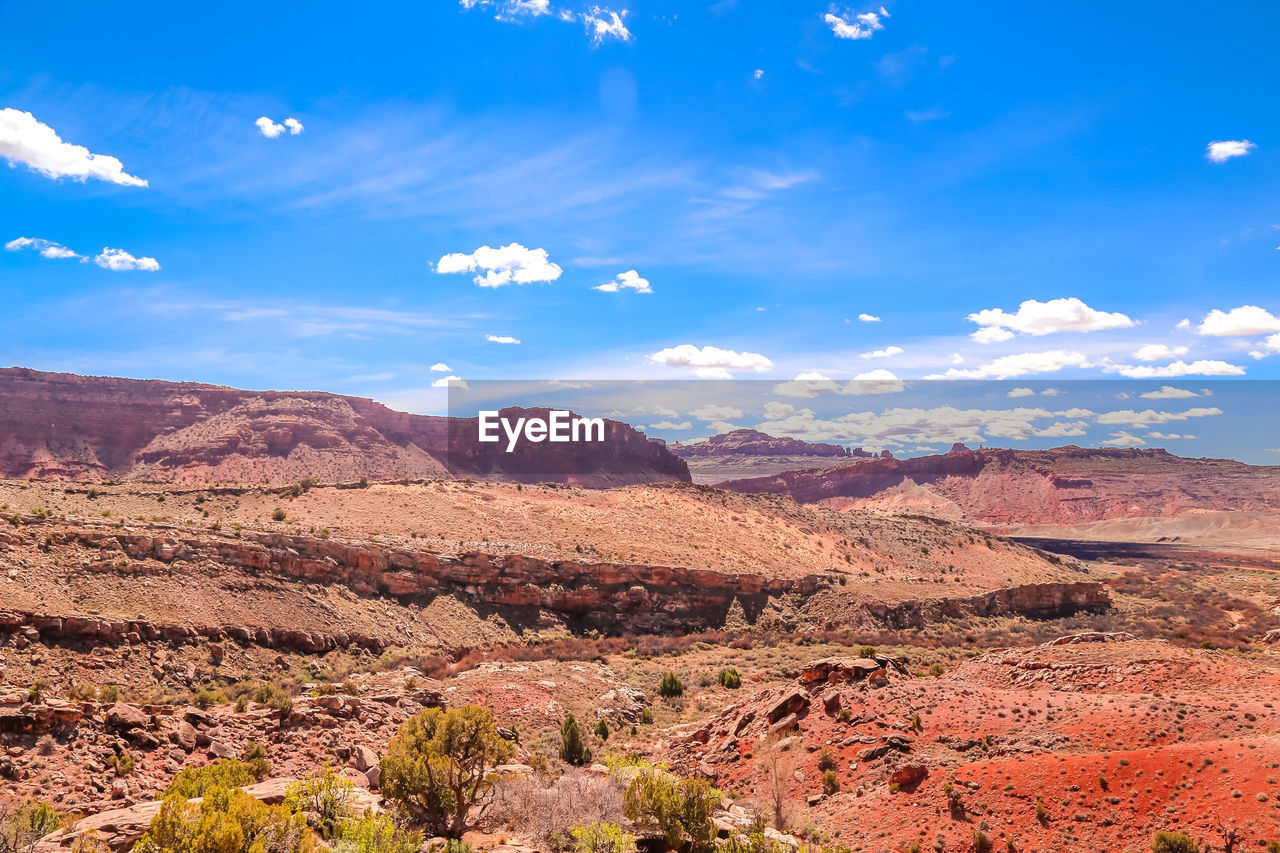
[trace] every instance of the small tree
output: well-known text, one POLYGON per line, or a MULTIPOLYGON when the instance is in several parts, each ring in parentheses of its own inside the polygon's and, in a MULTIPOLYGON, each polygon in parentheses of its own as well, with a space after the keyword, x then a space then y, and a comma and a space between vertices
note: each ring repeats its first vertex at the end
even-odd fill
POLYGON ((58 829, 61 823, 58 813, 49 803, 33 801, 18 806, 0 800, 0 850, 4 853, 29 853, 44 836, 58 829))
POLYGON ((285 806, 295 813, 311 813, 318 817, 318 827, 322 835, 327 838, 332 836, 339 822, 348 817, 355 794, 354 784, 348 779, 337 774, 331 765, 326 762, 318 772, 309 773, 296 783, 287 787, 284 802, 285 806))
POLYGON ((598 722, 594 730, 595 735, 603 742, 608 740, 610 732, 606 720, 602 717, 598 722))
POLYGON ((591 751, 584 743, 577 723, 573 715, 569 714, 562 725, 561 733, 562 741, 560 752, 561 759, 567 763, 576 766, 581 766, 591 762, 593 756, 591 751))
POLYGON ((625 814, 639 826, 661 832, 670 848, 686 846, 695 853, 710 849, 717 833, 717 828, 710 815, 723 802, 723 795, 703 779, 678 779, 670 774, 655 768, 647 768, 633 778, 624 795, 625 814))
POLYGON ((425 710, 407 720, 392 739, 381 762, 381 785, 384 795, 411 815, 424 822, 430 830, 458 839, 465 829, 468 813, 475 806, 483 813, 488 803, 487 797, 492 781, 489 769, 508 760, 515 747, 499 736, 492 716, 486 709, 472 705, 445 710, 433 708, 425 710))
POLYGON ((728 689, 738 689, 741 685, 741 678, 739 672, 734 668, 727 668, 721 670, 718 677, 718 681, 720 685, 728 689))
POLYGON ((660 683, 658 693, 664 698, 674 698, 682 695, 684 691, 684 686, 678 675, 673 671, 668 671, 663 677, 660 683))
POLYGON ((635 850, 635 835, 625 832, 617 823, 591 823, 574 827, 571 831, 574 842, 575 853, 630 853, 635 850))
POLYGON ((405 830, 387 815, 370 811, 357 820, 346 820, 338 826, 335 849, 344 853, 417 853, 423 842, 422 832, 405 830))

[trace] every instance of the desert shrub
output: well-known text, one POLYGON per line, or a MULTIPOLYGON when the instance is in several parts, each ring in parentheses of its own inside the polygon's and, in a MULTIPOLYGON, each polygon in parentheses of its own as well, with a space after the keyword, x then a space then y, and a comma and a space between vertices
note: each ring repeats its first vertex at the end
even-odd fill
POLYGON ((993 844, 989 837, 980 828, 973 831, 972 841, 974 853, 992 853, 993 849, 993 844))
POLYGON ((678 675, 673 671, 669 671, 662 677, 658 691, 659 695, 665 698, 674 698, 683 695, 684 690, 684 686, 678 675))
POLYGON ((1151 847, 1152 853, 1200 853, 1200 847, 1191 837, 1184 833, 1167 831, 1160 831, 1155 834, 1151 847))
POLYGON ((193 853, 309 853, 316 850, 314 835, 307 826, 305 818, 281 806, 269 806, 237 789, 213 787, 206 790, 200 803, 192 803, 178 794, 168 795, 145 835, 133 847, 133 853, 177 853, 184 850, 193 853))
POLYGON ((572 843, 571 829, 578 825, 618 823, 624 820, 623 790, 616 777, 599 777, 574 768, 554 779, 538 776, 508 779, 494 786, 491 814, 496 821, 546 843, 551 849, 560 850, 572 843))
POLYGON ((858 648, 857 653, 857 657, 862 658, 871 659, 876 655, 877 651, 876 647, 869 645, 863 645, 858 648))
POLYGON ((489 801, 487 796, 494 780, 488 769, 507 761, 515 747, 499 736, 492 715, 486 709, 473 705, 443 710, 434 708, 425 710, 407 720, 392 739, 382 760, 381 788, 385 796, 405 811, 426 823, 430 830, 456 838, 465 830, 468 813, 474 806, 482 814, 489 801))
POLYGON ((792 848, 784 846, 779 842, 765 836, 762 828, 756 828, 747 835, 735 834, 716 848, 717 853, 791 853, 792 848))
POLYGON ((722 686, 728 689, 738 689, 741 685, 741 678, 739 672, 734 668, 726 668, 721 670, 718 676, 718 683, 722 686))
POLYGON ((286 789, 284 804, 290 811, 314 815, 322 835, 327 838, 332 836, 339 822, 348 817, 355 794, 355 788, 351 780, 338 775, 332 766, 325 762, 319 771, 309 773, 286 789))
POLYGON ((822 784, 824 792, 829 795, 836 793, 840 790, 840 783, 838 775, 834 770, 829 769, 822 772, 822 784))
POLYGON ((663 836, 670 847, 674 848, 686 845, 693 851, 709 850, 717 830, 710 816, 723 800, 723 795, 703 779, 680 779, 658 769, 645 769, 634 776, 624 795, 624 804, 627 817, 642 829, 655 830, 663 836))
POLYGON ((562 741, 559 754, 562 760, 571 765, 580 766, 591 762, 593 757, 590 749, 583 742, 579 728, 573 715, 569 714, 562 725, 561 732, 562 741))
POLYGON ((945 673, 945 667, 940 663, 932 663, 928 669, 928 674, 934 677, 938 677, 945 673))
POLYGON ((67 698, 72 701, 92 701, 96 699, 98 695, 98 691, 95 685, 89 684, 82 684, 74 686, 67 691, 67 698))
POLYGON ((345 679, 337 690, 342 693, 351 696, 360 696, 360 688, 350 679, 345 679))
POLYGON ((266 757, 266 751, 262 744, 256 741, 248 741, 245 746, 240 760, 245 764, 256 780, 261 781, 271 775, 272 764, 266 757))
POLYGON ((32 801, 19 805, 0 800, 0 853, 30 853, 41 838, 59 828, 61 823, 60 817, 52 805, 46 802, 32 801))
POLYGON ((222 701, 222 696, 216 690, 207 687, 195 693, 192 699, 192 704, 201 709, 206 709, 215 705, 222 701))
POLYGON ((274 521, 281 522, 285 521, 287 514, 283 508, 276 506, 272 514, 272 518, 274 521))
POLYGON ((594 731, 595 735, 600 738, 601 741, 607 741, 610 733, 606 720, 602 718, 598 721, 594 731))
POLYGON ((48 687, 48 682, 43 679, 38 679, 31 684, 28 690, 28 701, 34 703, 38 703, 42 701, 43 693, 48 687))
POLYGON ((104 704, 108 704, 122 701, 123 697, 123 692, 119 686, 109 684, 103 686, 99 691, 98 700, 104 704))
POLYGON ((818 768, 823 771, 836 769, 837 763, 835 757, 829 748, 823 747, 819 755, 818 764, 818 768))
POLYGON ((646 725, 654 723, 654 715, 651 707, 645 706, 641 711, 639 715, 639 722, 646 725))
POLYGON ((183 768, 157 799, 165 799, 171 796, 181 796, 184 800, 204 796, 205 792, 214 788, 239 788, 260 781, 249 764, 235 759, 221 759, 210 764, 198 767, 192 766, 183 768))
POLYGON ((416 853, 424 840, 420 831, 406 829, 387 815, 370 811, 357 820, 346 820, 338 825, 333 849, 338 853, 416 853))
POLYGON ((570 831, 574 841, 574 853, 631 853, 635 848, 636 835, 625 832, 617 823, 587 823, 575 827, 570 831))
POLYGON ((118 755, 113 755, 108 758, 106 762, 107 766, 113 769, 116 776, 123 777, 132 773, 136 768, 136 760, 129 752, 123 752, 118 755))

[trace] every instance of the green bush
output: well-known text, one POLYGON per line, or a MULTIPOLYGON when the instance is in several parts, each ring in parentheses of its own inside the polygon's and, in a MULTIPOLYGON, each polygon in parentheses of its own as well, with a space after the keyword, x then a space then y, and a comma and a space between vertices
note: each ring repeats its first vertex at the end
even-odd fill
POLYGON ((662 678, 658 691, 659 695, 665 698, 672 698, 682 696, 684 691, 684 686, 678 675, 673 671, 668 671, 662 678))
POLYGON ((318 772, 309 773, 286 789, 284 806, 294 813, 315 815, 321 834, 327 838, 332 836, 340 821, 348 817, 355 794, 355 786, 349 779, 339 776, 331 765, 324 763, 318 772))
POLYGON ((741 678, 739 672, 734 668, 727 668, 721 670, 718 676, 718 683, 722 686, 728 689, 738 689, 741 685, 741 678))
POLYGON ((571 765, 580 766, 590 763, 592 759, 592 752, 584 743, 578 726, 573 715, 569 714, 562 725, 561 734, 562 742, 559 753, 562 760, 571 765))
POLYGON ((828 769, 823 771, 822 776, 822 784, 824 792, 829 795, 837 793, 840 789, 840 782, 837 773, 833 770, 828 769))
POLYGON ((703 779, 678 779, 670 774, 655 768, 648 768, 635 775, 624 794, 625 815, 642 829, 656 831, 664 837, 669 847, 675 848, 687 845, 691 853, 710 850, 718 831, 710 815, 723 802, 723 795, 703 779))
POLYGON ((312 853, 317 849, 314 836, 302 815, 291 813, 283 806, 269 806, 235 788, 211 787, 206 790, 200 803, 193 803, 177 793, 167 796, 145 835, 134 846, 132 853, 283 853, 312 853))
POLYGON ((635 850, 636 836, 623 830, 617 823, 591 823, 574 827, 571 831, 574 842, 574 853, 630 853, 635 850))
POLYGON ((61 824, 61 818, 50 803, 35 801, 30 801, 18 806, 0 799, 0 851, 14 851, 14 853, 29 853, 40 839, 59 828, 61 824))
POLYGON ((285 521, 287 515, 284 509, 278 506, 273 510, 272 518, 274 521, 281 522, 285 521))
POLYGON ((204 796, 206 791, 216 788, 233 789, 253 784, 259 780, 250 764, 234 759, 223 759, 200 767, 191 766, 183 768, 157 799, 165 799, 171 796, 178 796, 184 799, 190 799, 204 796))
POLYGON ((107 766, 112 768, 116 776, 123 777, 132 773, 136 768, 136 759, 126 751, 118 755, 113 755, 108 758, 106 762, 107 766))
POLYGON ((877 654, 877 650, 874 646, 864 645, 857 650, 857 654, 859 658, 871 659, 877 654))
POLYGON ((654 715, 651 707, 645 706, 641 711, 639 717, 639 722, 646 725, 654 723, 654 715))
POLYGON ((411 831, 404 828, 386 814, 380 814, 370 811, 357 820, 347 820, 338 825, 334 849, 340 853, 416 853, 424 841, 421 831, 411 831))
POLYGON ((468 812, 473 806, 484 802, 493 780, 489 770, 509 759, 515 747, 499 736, 492 715, 486 709, 472 705, 445 710, 427 709, 408 719, 393 737, 381 762, 381 786, 383 794, 403 810, 414 814, 426 823, 429 831, 459 839, 465 829, 468 812))
POLYGON ((1191 837, 1184 833, 1179 832, 1161 831, 1155 834, 1151 847, 1152 853, 1200 853, 1200 847, 1191 837))
POLYGON ((594 730, 595 735, 600 738, 601 741, 607 741, 610 733, 606 720, 602 717, 598 722, 594 730))
POLYGON ((242 755, 241 760, 259 782, 271 775, 272 764, 266 757, 266 751, 262 744, 255 741, 246 742, 242 755))
POLYGON ((974 853, 992 853, 993 849, 993 844, 989 837, 980 829, 973 831, 972 841, 974 853))

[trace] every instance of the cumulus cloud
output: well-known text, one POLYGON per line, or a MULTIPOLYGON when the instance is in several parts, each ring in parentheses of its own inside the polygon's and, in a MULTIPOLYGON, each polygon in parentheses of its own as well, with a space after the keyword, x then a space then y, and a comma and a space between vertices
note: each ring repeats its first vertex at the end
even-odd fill
POLYGON ((625 9, 620 13, 598 6, 593 6, 589 12, 583 14, 582 19, 586 25, 591 36, 594 44, 598 45, 607 40, 613 39, 621 41, 630 41, 633 37, 623 19, 627 13, 625 9))
POLYGON ((690 344, 684 344, 666 348, 649 357, 655 363, 673 367, 692 369, 701 378, 731 378, 731 371, 748 371, 761 372, 773 367, 771 360, 758 353, 742 352, 711 346, 696 347, 690 344))
POLYGON ((881 317, 865 313, 861 313, 857 316, 859 321, 865 323, 881 322, 881 317))
POLYGON ((859 354, 862 359, 882 358, 886 358, 901 354, 905 351, 900 347, 891 345, 885 348, 859 354))
POLYGON ((1016 387, 1007 392, 1006 396, 1010 398, 1017 398, 1021 397, 1034 396, 1036 392, 1033 389, 1025 387, 1016 387))
POLYGON ((981 327, 971 336, 982 344, 1008 340, 1018 333, 1036 336, 1059 332, 1082 332, 1131 327, 1135 322, 1123 313, 1102 311, 1092 308, 1078 298, 1070 297, 1041 302, 1034 299, 1023 301, 1016 312, 1010 313, 998 308, 986 309, 967 315, 966 319, 981 327))
POLYGON ((1139 395, 1141 398, 1150 399, 1182 399, 1202 396, 1194 391, 1167 385, 1163 385, 1157 390, 1145 392, 1139 395))
POLYGON ((1245 368, 1219 360, 1197 360, 1190 363, 1179 360, 1163 366, 1140 365, 1136 366, 1126 365, 1105 365, 1102 370, 1137 379, 1156 378, 1167 378, 1192 375, 1208 375, 1213 376, 1242 375, 1246 373, 1245 368))
POLYGON ((1110 438, 1099 443, 1105 446, 1126 447, 1136 447, 1145 445, 1146 441, 1142 438, 1132 434, 1127 431, 1122 430, 1111 434, 1110 438))
POLYGON ((926 379, 1008 379, 1026 375, 1058 371, 1067 367, 1090 367, 1088 360, 1084 354, 1076 351, 1052 350, 1054 351, 1024 353, 1005 356, 971 369, 950 368, 944 373, 927 376, 926 379))
POLYGON ((889 18, 889 13, 881 6, 877 12, 867 12, 855 15, 845 12, 837 13, 835 8, 824 15, 823 19, 838 39, 863 40, 872 38, 874 32, 885 29, 881 18, 889 18))
POLYGON ((1147 432, 1147 437, 1158 440, 1178 440, 1195 439, 1199 436, 1189 434, 1169 433, 1164 433, 1157 431, 1147 432))
POLYGON ((648 425, 650 429, 663 430, 687 430, 692 428, 692 424, 689 420, 676 423, 666 420, 653 424, 648 425))
POLYGON ((501 344, 519 344, 521 343, 520 339, 510 336, 500 336, 490 334, 486 336, 488 341, 491 342, 501 344))
POLYGON ((473 279, 478 286, 495 288, 510 284, 520 284, 554 281, 560 277, 562 270, 560 266, 551 262, 545 249, 529 249, 514 242, 500 248, 482 246, 470 254, 453 253, 442 256, 436 266, 436 273, 443 274, 479 272, 473 279))
POLYGON ((637 271, 633 269, 618 274, 614 280, 591 288, 598 291, 610 293, 616 293, 625 289, 629 289, 641 294, 652 294, 652 290, 649 281, 639 275, 637 271))
POLYGON ((467 387, 466 383, 459 377, 455 375, 449 375, 439 378, 431 383, 431 387, 436 388, 458 387, 465 390, 467 387))
POLYGON ((451 369, 446 363, 438 362, 430 366, 429 370, 435 372, 449 372, 451 369))
POLYGON ((1205 157, 1212 162, 1221 163, 1233 158, 1248 155, 1257 145, 1247 140, 1224 140, 1210 142, 1206 147, 1205 157))
MULTIPOLYGON (((939 442, 985 442, 991 437, 1012 440, 1026 440, 1053 426, 1038 424, 1055 416, 1045 408, 982 409, 961 409, 947 405, 927 409, 915 408, 892 408, 880 412, 870 411, 852 412, 832 418, 819 418, 811 409, 791 407, 787 404, 779 404, 772 409, 766 408, 767 421, 759 425, 760 429, 775 435, 786 435, 813 441, 831 441, 875 446, 894 445, 915 445, 939 442)), ((1066 432, 1072 424, 1061 428, 1066 432)))
POLYGON ((116 157, 92 153, 85 147, 64 142, 51 127, 39 121, 30 113, 11 108, 0 109, 0 156, 13 164, 21 164, 47 177, 56 179, 65 177, 82 181, 93 178, 125 186, 147 187, 147 181, 124 172, 122 162, 116 157))
POLYGON ((1189 347, 1183 346, 1171 347, 1164 344, 1149 344, 1141 347, 1134 353, 1134 358, 1143 361, 1154 361, 1167 360, 1186 355, 1189 347))
POLYGON ((1280 319, 1265 309, 1254 305, 1243 305, 1226 312, 1216 309, 1212 310, 1204 318, 1196 330, 1199 335, 1222 337, 1247 336, 1280 332, 1280 319))
POLYGON ((1223 411, 1216 407, 1194 407, 1181 412, 1159 411, 1148 409, 1142 411, 1128 410, 1120 410, 1099 414, 1096 418, 1097 424, 1112 425, 1126 425, 1136 428, 1177 421, 1183 421, 1194 418, 1210 417, 1222 415, 1223 411))
POLYGON ((821 394, 854 395, 864 395, 897 393, 905 389, 904 383, 889 370, 881 368, 857 374, 854 378, 843 384, 816 372, 801 373, 793 380, 775 385, 773 391, 782 396, 797 398, 811 399, 821 394))
POLYGON ((85 257, 70 249, 55 242, 37 238, 20 237, 5 244, 6 251, 16 251, 29 250, 37 252, 43 257, 49 259, 81 259, 85 257))
POLYGON ((255 124, 263 136, 274 139, 282 135, 287 131, 289 135, 297 135, 303 132, 304 127, 299 121, 292 117, 286 118, 282 124, 276 123, 266 116, 262 116, 255 120, 255 124))
POLYGON ((689 412, 690 415, 702 421, 709 422, 726 422, 740 419, 744 416, 742 409, 733 406, 716 404, 707 404, 700 408, 689 412))
POLYGON ((134 270, 155 272, 161 269, 160 265, 154 257, 136 257, 124 250, 106 247, 93 260, 100 267, 114 271, 130 271, 134 270))

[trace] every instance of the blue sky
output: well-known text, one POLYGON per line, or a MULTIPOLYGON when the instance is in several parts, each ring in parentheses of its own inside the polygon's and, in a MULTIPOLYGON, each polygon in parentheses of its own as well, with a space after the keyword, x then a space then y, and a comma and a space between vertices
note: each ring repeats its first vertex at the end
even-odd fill
POLYGON ((356 394, 419 412, 443 406, 442 378, 828 378, 942 376, 1030 381, 1123 377, 1193 383, 1224 377, 1280 378, 1280 113, 1275 108, 1277 7, 1271 3, 1126 5, 1095 9, 1044 3, 842 5, 764 2, 583 4, 536 0, 433 2, 354 10, 350 4, 127 4, 105 21, 99 5, 60 3, 55 29, 46 3, 0 4, 0 184, 0 363, 54 370, 356 394))

